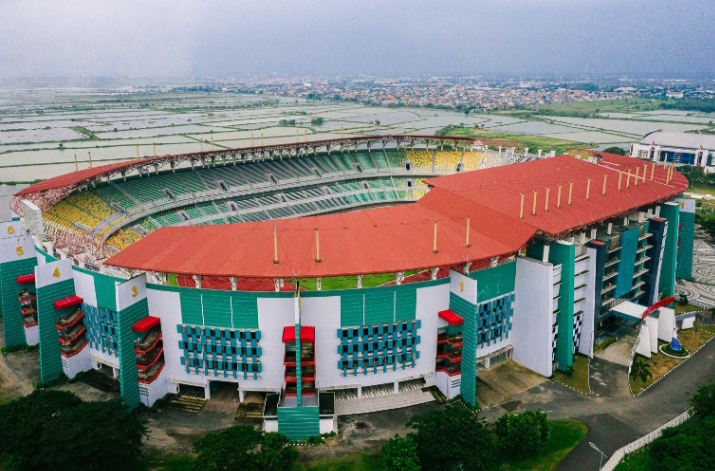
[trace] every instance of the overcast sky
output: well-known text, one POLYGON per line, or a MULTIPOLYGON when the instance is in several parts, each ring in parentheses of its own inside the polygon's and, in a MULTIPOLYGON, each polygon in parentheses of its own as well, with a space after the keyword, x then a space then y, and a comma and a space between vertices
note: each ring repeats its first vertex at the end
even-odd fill
POLYGON ((676 77, 686 74, 702 78, 715 76, 715 0, 222 0, 187 1, 183 0, 0 0, 0 76, 198 77, 229 77, 250 74, 328 75, 503 74, 658 74, 676 77))

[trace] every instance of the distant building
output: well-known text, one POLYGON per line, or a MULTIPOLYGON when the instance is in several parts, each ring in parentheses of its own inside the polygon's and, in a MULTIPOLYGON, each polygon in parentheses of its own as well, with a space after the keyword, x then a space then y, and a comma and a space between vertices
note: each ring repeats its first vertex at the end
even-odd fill
POLYGON ((630 156, 661 163, 667 162, 679 165, 691 165, 704 168, 706 172, 715 171, 713 159, 715 152, 715 135, 707 135, 670 132, 665 132, 658 130, 645 135, 638 144, 631 144, 630 156))

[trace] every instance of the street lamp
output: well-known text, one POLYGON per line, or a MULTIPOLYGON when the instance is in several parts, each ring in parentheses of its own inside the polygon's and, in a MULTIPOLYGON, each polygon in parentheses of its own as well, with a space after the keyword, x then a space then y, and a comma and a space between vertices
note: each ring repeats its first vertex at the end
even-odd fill
POLYGON ((594 444, 595 443, 589 442, 589 446, 596 451, 602 456, 600 458, 599 471, 602 467, 602 462, 604 457, 608 457, 594 444))

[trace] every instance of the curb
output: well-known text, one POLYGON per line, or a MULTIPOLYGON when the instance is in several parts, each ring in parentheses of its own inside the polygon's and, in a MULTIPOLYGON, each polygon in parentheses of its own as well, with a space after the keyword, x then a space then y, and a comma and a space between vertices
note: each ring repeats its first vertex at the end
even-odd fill
POLYGON ((702 345, 695 351, 691 353, 689 357, 683 358, 681 362, 676 365, 662 376, 656 380, 637 394, 634 394, 631 388, 630 377, 628 381, 629 390, 633 398, 634 397, 639 397, 664 378, 674 371, 680 366, 685 363, 707 345, 714 339, 715 339, 715 335, 714 335, 702 345))
POLYGON ((590 367, 591 359, 592 358, 588 357, 587 370, 587 381, 589 392, 585 393, 574 388, 573 387, 560 382, 554 379, 551 379, 552 382, 572 390, 582 395, 586 396, 590 396, 592 392, 592 390, 590 386, 590 367))

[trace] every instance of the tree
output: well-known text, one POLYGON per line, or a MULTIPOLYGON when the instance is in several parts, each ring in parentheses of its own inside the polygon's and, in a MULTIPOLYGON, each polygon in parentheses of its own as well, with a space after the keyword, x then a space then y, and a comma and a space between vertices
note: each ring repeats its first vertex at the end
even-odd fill
POLYGON ((417 454, 422 468, 426 470, 445 471, 463 470, 468 471, 481 471, 491 470, 495 459, 494 447, 490 436, 482 421, 472 412, 463 407, 450 405, 443 409, 430 411, 425 414, 413 418, 407 425, 417 431, 408 435, 417 443, 417 454))
POLYGON ((417 445, 410 435, 404 438, 400 437, 396 434, 394 438, 388 440, 382 447, 382 463, 385 471, 420 471, 419 460, 417 454, 417 445))
POLYGON ((715 380, 711 380, 702 384, 701 384, 696 392, 690 400, 690 404, 693 409, 693 412, 696 417, 706 418, 704 417, 715 417, 715 380))
POLYGON ((612 147, 610 147, 604 150, 604 152, 609 153, 620 155, 626 155, 627 153, 623 148, 616 146, 612 147))
POLYGON ((214 471, 240 469, 259 469, 269 471, 289 471, 297 458, 298 452, 290 445, 286 436, 276 433, 263 433, 250 426, 244 425, 239 425, 227 429, 219 433, 206 435, 195 443, 194 450, 198 455, 194 463, 194 471, 214 471))
POLYGON ((652 374, 650 370, 650 367, 647 362, 640 357, 637 357, 634 361, 631 367, 631 374, 635 379, 640 381, 644 383, 650 378, 652 378, 652 374))
POLYGON ((8 469, 20 471, 75 470, 79 467, 88 471, 99 470, 116 471, 137 469, 137 458, 141 453, 142 440, 146 433, 145 422, 118 402, 101 402, 85 403, 72 393, 52 390, 38 390, 28 396, 11 402, 0 407, 0 451, 11 456, 8 469))
POLYGON ((0 451, 11 456, 9 468, 16 470, 44 469, 39 455, 40 445, 44 428, 53 418, 78 405, 82 402, 76 395, 65 391, 41 390, 36 390, 32 394, 0 406, 0 451))
POLYGON ((546 413, 538 411, 529 411, 516 415, 512 413, 506 413, 496 422, 496 433, 499 438, 501 447, 508 452, 515 454, 516 456, 523 457, 535 454, 549 439, 549 427, 546 413))
POLYGON ((48 423, 42 435, 40 452, 43 462, 54 471, 70 471, 78 469, 78 465, 85 471, 117 471, 137 469, 142 446, 142 440, 147 433, 145 422, 141 418, 119 402, 87 402, 62 412, 52 421, 48 423))
POLYGON ((324 119, 321 117, 316 117, 311 119, 311 125, 318 126, 320 126, 324 124, 324 119))

